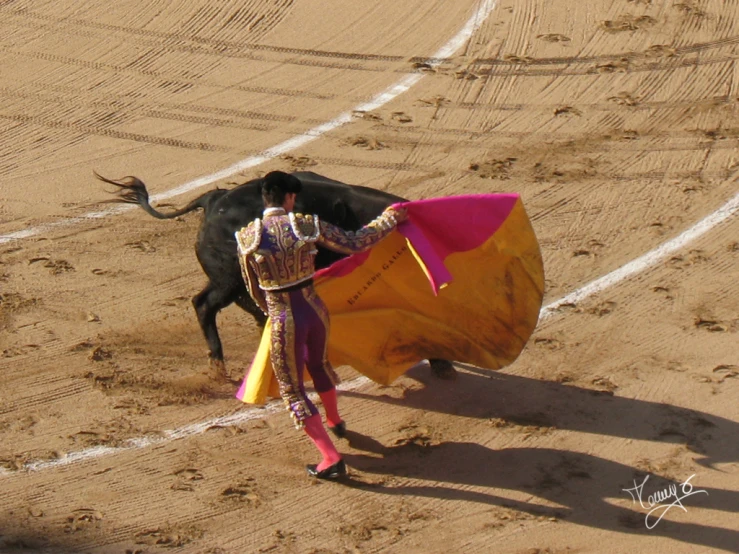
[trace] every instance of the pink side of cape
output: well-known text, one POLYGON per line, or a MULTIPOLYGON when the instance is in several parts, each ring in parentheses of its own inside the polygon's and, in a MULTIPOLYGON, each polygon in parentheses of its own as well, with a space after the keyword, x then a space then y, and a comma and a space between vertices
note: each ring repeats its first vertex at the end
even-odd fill
MULTIPOLYGON (((480 246, 496 232, 507 218, 519 198, 519 194, 481 194, 437 198, 394 204, 408 210, 408 219, 398 226, 398 231, 409 240, 427 268, 434 292, 438 292, 439 287, 451 280, 451 276, 444 266, 444 261, 451 253, 468 251, 480 246)), ((349 274, 364 263, 370 252, 365 252, 341 260, 316 273, 316 277, 341 277, 349 274)))

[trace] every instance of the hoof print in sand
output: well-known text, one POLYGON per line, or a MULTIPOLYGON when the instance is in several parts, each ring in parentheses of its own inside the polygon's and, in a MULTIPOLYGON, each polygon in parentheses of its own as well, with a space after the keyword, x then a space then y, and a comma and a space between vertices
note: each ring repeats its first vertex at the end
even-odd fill
POLYGON ((285 155, 280 158, 290 163, 293 168, 297 169, 314 166, 318 165, 318 162, 312 158, 308 156, 299 156, 285 155))
POLYGON ((88 354, 88 359, 94 362, 98 362, 112 359, 113 353, 101 346, 97 346, 92 348, 88 354))
POLYGON ((629 93, 624 91, 617 95, 609 97, 607 100, 623 106, 635 106, 639 104, 639 101, 633 96, 629 93))
POLYGON ((461 80, 468 80, 470 81, 479 79, 480 75, 477 74, 468 70, 458 70, 454 72, 455 78, 461 80))
POLYGON ((436 73, 436 70, 432 64, 427 61, 414 61, 411 65, 414 70, 422 72, 431 73, 436 73))
POLYGON ((510 173, 517 158, 513 157, 509 157, 504 159, 497 159, 481 162, 477 162, 470 164, 469 169, 477 173, 480 178, 499 180, 508 180, 510 177, 510 173))
POLYGON ((624 72, 628 71, 630 66, 630 62, 628 58, 621 58, 617 60, 596 65, 595 68, 598 73, 609 73, 624 72))
POLYGON ((727 379, 734 378, 739 376, 739 366, 732 364, 722 364, 715 367, 712 371, 716 376, 717 378, 716 382, 720 384, 724 382, 727 379))
POLYGON ((708 317, 696 316, 694 319, 694 326, 699 329, 705 330, 711 332, 726 332, 729 330, 726 324, 712 317, 708 317))
POLYGON ((677 52, 675 48, 668 45, 662 45, 658 44, 651 46, 644 51, 645 55, 652 58, 664 58, 676 56, 677 52))
POLYGON ((410 425, 399 429, 398 430, 401 436, 393 440, 392 445, 398 447, 423 447, 421 448, 437 445, 438 441, 433 440, 431 436, 431 432, 429 428, 415 425, 410 425))
POLYGON ((228 487, 221 492, 221 500, 226 501, 244 503, 255 507, 261 504, 262 498, 256 491, 256 481, 252 478, 248 478, 235 485, 232 485, 228 487))
POLYGON ((177 478, 171 487, 172 490, 192 492, 194 489, 194 483, 203 480, 204 477, 200 470, 195 468, 184 468, 173 473, 177 478))
POLYGON ((640 16, 626 15, 622 15, 616 20, 606 20, 599 23, 600 28, 608 32, 613 33, 628 31, 636 31, 653 25, 657 22, 654 18, 644 15, 640 16))
POLYGON ((88 508, 82 508, 73 511, 71 515, 67 517, 67 522, 64 528, 65 533, 73 533, 84 530, 96 525, 97 523, 103 519, 103 514, 96 510, 88 508))
POLYGON ((141 252, 150 253, 156 252, 156 248, 149 241, 143 240, 127 243, 124 245, 133 249, 141 251, 141 252))
POLYGON ((599 391, 613 394, 612 393, 619 388, 609 377, 596 377, 590 382, 594 385, 597 386, 599 391))
POLYGON ((561 34, 551 33, 549 34, 545 34, 537 35, 537 38, 544 40, 548 42, 557 43, 567 43, 571 41, 571 38, 561 34))
POLYGON ((65 260, 55 260, 45 256, 33 258, 28 261, 29 265, 32 264, 43 261, 44 262, 43 267, 48 268, 50 273, 53 275, 58 275, 75 270, 74 266, 65 260))
POLYGON ((409 123, 413 121, 412 117, 404 112, 399 111, 391 113, 391 119, 400 123, 409 123))
POLYGON ((512 430, 524 440, 532 436, 540 436, 550 434, 555 427, 553 420, 546 414, 542 412, 529 412, 527 413, 506 415, 501 418, 493 418, 489 420, 489 424, 496 428, 508 429, 512 430))
POLYGON ((586 310, 587 313, 601 317, 612 313, 615 308, 617 304, 612 301, 604 301, 586 310))
POLYGON ((202 537, 204 533, 199 529, 192 527, 174 528, 166 527, 164 528, 159 528, 142 531, 136 534, 136 544, 146 544, 146 545, 167 547, 171 548, 184 546, 202 537))
POLYGON ((674 296, 672 293, 670 288, 665 286, 656 286, 651 289, 655 293, 663 295, 666 300, 674 300, 674 296))
POLYGON ((372 121, 382 121, 382 116, 379 115, 373 112, 368 112, 364 110, 352 110, 352 116, 356 118, 361 119, 372 121))
POLYGON ((698 6, 696 0, 687 0, 685 1, 676 3, 672 6, 678 10, 682 13, 687 17, 702 18, 707 16, 707 12, 698 6))
POLYGON ((379 150, 387 148, 387 145, 379 140, 375 137, 358 136, 351 138, 347 141, 349 145, 363 148, 367 150, 379 150))
POLYGON ((533 58, 526 56, 520 56, 512 54, 508 54, 502 57, 507 62, 514 64, 531 64, 534 60, 533 58))
POLYGON ((582 112, 578 109, 572 106, 562 106, 557 108, 553 112, 555 116, 564 115, 569 115, 582 116, 582 112))
POLYGON ((680 255, 671 257, 666 263, 674 269, 685 269, 691 266, 709 261, 711 259, 701 250, 692 250, 685 256, 680 255))
POLYGON ((563 343, 557 339, 544 337, 535 338, 533 344, 536 346, 548 349, 549 350, 558 350, 564 347, 563 343))

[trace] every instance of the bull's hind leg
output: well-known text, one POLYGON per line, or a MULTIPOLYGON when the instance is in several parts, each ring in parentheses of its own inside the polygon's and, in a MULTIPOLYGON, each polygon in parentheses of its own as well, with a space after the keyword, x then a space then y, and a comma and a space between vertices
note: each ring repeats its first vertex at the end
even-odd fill
POLYGON ((256 304, 246 290, 244 290, 243 294, 238 294, 234 301, 237 305, 252 316, 261 331, 266 325, 267 317, 256 304))
POLYGON ((209 363, 212 375, 217 381, 227 381, 229 377, 225 366, 222 345, 216 323, 216 319, 218 312, 232 303, 238 294, 232 290, 217 287, 210 281, 207 286, 199 293, 193 297, 192 301, 203 333, 209 348, 209 363))

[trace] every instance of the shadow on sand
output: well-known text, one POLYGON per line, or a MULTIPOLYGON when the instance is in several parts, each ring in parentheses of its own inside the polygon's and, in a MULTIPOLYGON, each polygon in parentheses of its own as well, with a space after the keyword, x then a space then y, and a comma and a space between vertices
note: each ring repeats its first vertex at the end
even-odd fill
MULTIPOLYGON (((645 513, 615 505, 619 499, 632 499, 624 490, 642 482, 646 473, 631 466, 583 453, 547 448, 510 448, 495 450, 470 442, 450 442, 424 447, 412 444, 387 447, 371 438, 349 431, 347 437, 352 447, 373 455, 346 455, 347 464, 363 472, 431 481, 434 485, 377 487, 350 480, 350 485, 380 494, 422 496, 474 502, 514 509, 538 516, 558 517, 572 523, 620 532, 664 536, 690 543, 734 551, 739 543, 739 531, 675 521, 682 512, 678 506, 651 530, 645 527, 645 513), (504 498, 488 492, 460 490, 460 486, 520 491, 559 504, 556 508, 504 498)), ((739 424, 710 414, 669 405, 613 396, 588 389, 484 370, 458 364, 463 370, 455 383, 434 380, 422 371, 413 371, 408 375, 426 385, 423 390, 410 391, 403 400, 348 391, 345 395, 464 417, 486 419, 498 418, 514 424, 545 426, 595 434, 685 445, 696 454, 696 462, 715 472, 712 464, 736 462, 739 458, 739 424)), ((739 492, 702 487, 698 476, 691 482, 697 490, 706 490, 708 494, 696 494, 682 501, 689 513, 691 506, 734 513, 739 512, 739 492)), ((680 482, 652 475, 644 488, 644 498, 673 484, 681 491, 680 482)))

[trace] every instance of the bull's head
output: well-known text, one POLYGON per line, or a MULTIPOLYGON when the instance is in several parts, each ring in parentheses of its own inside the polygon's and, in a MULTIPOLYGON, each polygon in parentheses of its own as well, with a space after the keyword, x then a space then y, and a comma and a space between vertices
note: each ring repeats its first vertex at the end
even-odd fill
POLYGON ((336 225, 342 228, 350 230, 358 230, 362 225, 354 212, 344 200, 340 199, 336 199, 333 203, 332 208, 332 214, 336 225))

